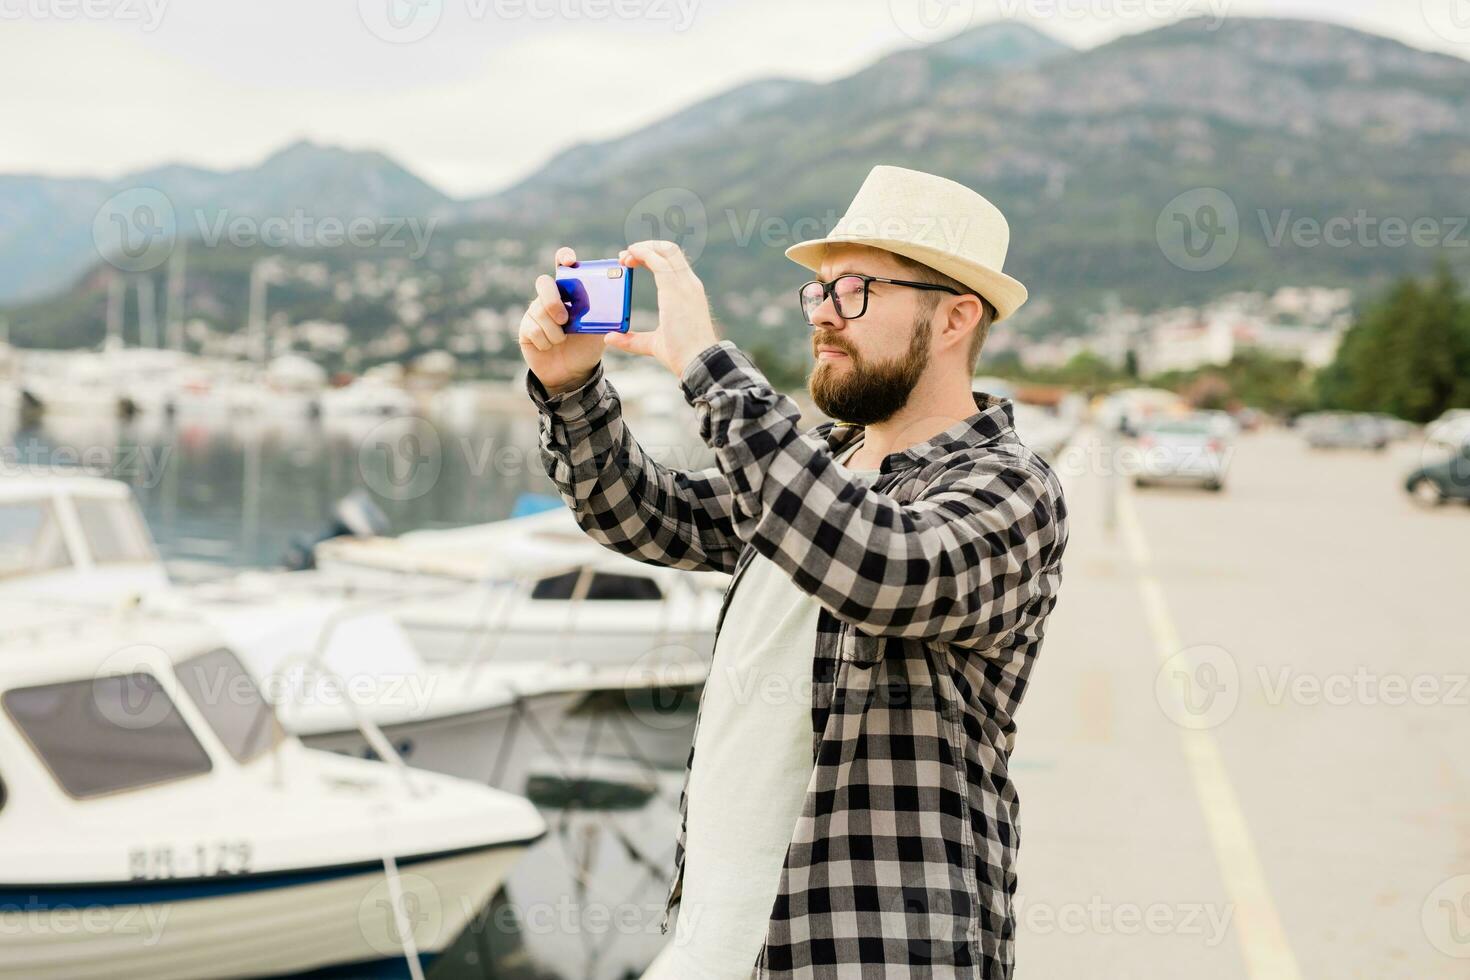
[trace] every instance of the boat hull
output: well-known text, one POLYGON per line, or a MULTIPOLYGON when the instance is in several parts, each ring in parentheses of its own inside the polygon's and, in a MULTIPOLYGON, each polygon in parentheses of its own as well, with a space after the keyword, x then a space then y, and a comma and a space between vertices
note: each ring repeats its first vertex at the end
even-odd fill
MULTIPOLYGON (((180 980, 292 974, 354 964, 351 976, 396 975, 405 967, 404 947, 384 870, 380 865, 183 881, 153 881, 74 887, 4 885, 0 894, 0 979, 180 980)), ((431 956, 448 946, 497 890, 529 842, 518 842, 399 863, 402 909, 418 952, 431 956)))
MULTIPOLYGON (((556 692, 524 698, 515 703, 467 713, 382 726, 382 732, 408 765, 465 779, 515 793, 523 792, 530 764, 544 751, 543 738, 549 739, 572 706, 585 696, 579 692, 556 692)), ((301 739, 308 747, 363 758, 376 758, 362 732, 355 728, 330 732, 300 733, 301 739)))

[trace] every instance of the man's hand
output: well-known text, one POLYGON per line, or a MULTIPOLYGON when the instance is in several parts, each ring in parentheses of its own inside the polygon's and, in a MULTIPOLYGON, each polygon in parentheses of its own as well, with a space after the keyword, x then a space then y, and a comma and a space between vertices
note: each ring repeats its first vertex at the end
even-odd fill
POLYGON ((679 246, 669 241, 645 241, 630 245, 618 254, 622 264, 628 268, 645 267, 653 273, 658 296, 659 324, 654 331, 605 334, 604 341, 607 346, 655 358, 677 377, 682 375, 687 365, 697 354, 720 341, 715 329, 704 287, 693 271, 679 246))
MULTIPOLYGON (((551 395, 578 387, 589 378, 605 351, 601 336, 594 334, 567 333, 562 329, 570 317, 553 277, 541 274, 535 281, 536 294, 519 327, 519 346, 530 370, 551 395)), ((567 246, 557 250, 555 262, 559 266, 576 266, 575 252, 567 246)))

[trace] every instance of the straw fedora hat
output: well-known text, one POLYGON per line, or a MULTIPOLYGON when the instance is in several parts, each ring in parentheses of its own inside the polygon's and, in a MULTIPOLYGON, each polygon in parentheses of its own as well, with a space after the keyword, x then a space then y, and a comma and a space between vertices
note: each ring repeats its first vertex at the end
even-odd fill
POLYGON ((1025 301, 1028 295, 1024 284, 1001 272, 1008 249, 1009 227, 1004 215, 985 197, 957 182, 929 173, 880 164, 871 170, 845 214, 827 237, 805 241, 787 248, 786 257, 818 273, 828 247, 851 244, 876 247, 911 258, 969 286, 996 307, 996 323, 1013 314, 1025 301))

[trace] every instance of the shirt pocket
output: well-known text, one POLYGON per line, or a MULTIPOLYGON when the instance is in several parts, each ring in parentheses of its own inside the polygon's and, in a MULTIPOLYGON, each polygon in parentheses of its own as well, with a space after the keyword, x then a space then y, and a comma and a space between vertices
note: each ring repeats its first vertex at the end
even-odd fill
POLYGON ((875 665, 882 659, 886 638, 881 636, 870 636, 850 624, 845 626, 840 641, 841 660, 863 667, 869 667, 875 665))

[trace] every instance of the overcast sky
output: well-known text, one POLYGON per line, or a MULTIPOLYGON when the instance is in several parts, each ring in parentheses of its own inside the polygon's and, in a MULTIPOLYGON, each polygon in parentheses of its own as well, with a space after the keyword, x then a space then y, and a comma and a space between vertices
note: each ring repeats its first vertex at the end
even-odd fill
POLYGON ((612 136, 748 79, 776 75, 827 80, 853 72, 880 55, 988 21, 1020 19, 1076 46, 1088 46, 1185 16, 1296 16, 1333 21, 1470 58, 1470 0, 0 0, 0 173, 114 176, 162 162, 180 161, 218 168, 249 166, 297 138, 383 150, 452 195, 480 194, 507 185, 571 142, 612 136))

